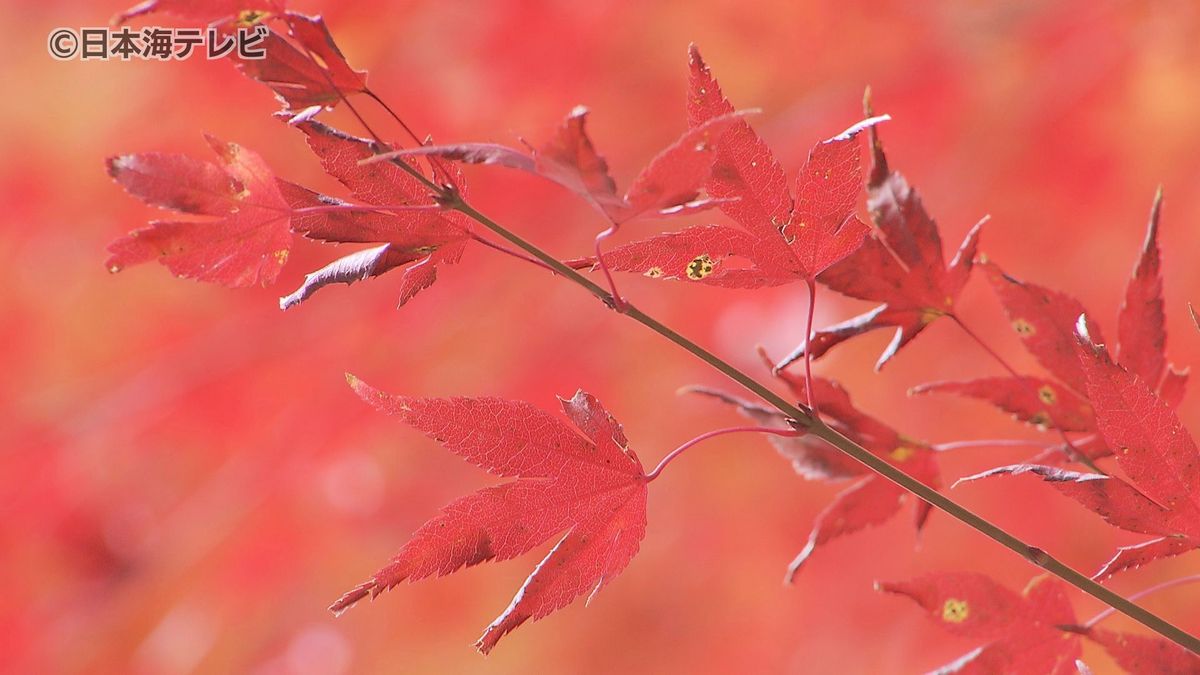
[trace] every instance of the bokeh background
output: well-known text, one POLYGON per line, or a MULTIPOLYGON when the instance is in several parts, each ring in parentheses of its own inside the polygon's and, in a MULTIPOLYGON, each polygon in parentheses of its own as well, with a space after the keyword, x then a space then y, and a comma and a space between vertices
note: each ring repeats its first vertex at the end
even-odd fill
MULTIPOLYGON (((5 101, 0 109, 0 345, 0 668, 20 672, 154 673, 547 672, 918 672, 943 664, 976 645, 944 634, 906 600, 875 594, 871 582, 942 570, 978 569, 1020 589, 1035 571, 1013 555, 936 512, 919 544, 906 516, 818 551, 792 588, 780 584, 785 565, 802 545, 814 518, 840 487, 804 482, 759 438, 723 438, 696 449, 653 486, 648 536, 631 567, 587 608, 580 603, 513 633, 485 660, 470 644, 507 602, 541 554, 402 587, 335 620, 323 608, 385 561, 442 503, 495 481, 410 430, 365 408, 343 384, 347 369, 385 389, 419 395, 490 394, 555 406, 554 396, 587 387, 614 411, 647 464, 700 431, 738 422, 735 413, 674 393, 682 384, 726 384, 683 352, 536 269, 476 247, 401 312, 393 309, 398 275, 325 291, 285 314, 275 302, 335 252, 301 241, 276 288, 237 291, 175 279, 154 264, 110 276, 103 266, 105 243, 157 215, 111 184, 101 164, 108 154, 156 149, 205 155, 202 130, 255 148, 284 177, 340 195, 294 132, 270 117, 276 102, 227 63, 56 62, 45 51, 52 27, 102 25, 124 4, 111 1, 0 2, 5 101)), ((881 130, 891 161, 920 189, 950 248, 985 213, 984 251, 1016 274, 1077 294, 1111 333, 1156 185, 1166 187, 1163 222, 1171 360, 1183 366, 1200 360, 1200 337, 1186 316, 1186 301, 1200 299, 1200 14, 1191 0, 956 3, 680 0, 661 3, 377 0, 349 3, 294 0, 296 10, 324 13, 348 58, 416 129, 454 140, 540 139, 574 104, 590 105, 592 134, 621 183, 682 130, 687 44, 697 41, 735 105, 765 110, 754 123, 793 171, 810 145, 858 120, 863 87, 873 85, 877 109, 895 117, 881 130)), ((864 409, 928 441, 1040 437, 981 404, 946 398, 908 399, 906 389, 921 382, 1002 372, 948 323, 938 323, 878 375, 871 367, 889 337, 881 333, 847 343, 816 368, 844 382, 864 409)), ((627 277, 622 286, 640 306, 760 376, 754 345, 781 353, 800 340, 805 303, 802 286, 739 293, 627 277)), ((1082 570, 1095 570, 1117 545, 1136 542, 1033 480, 1009 479, 959 488, 954 498, 1082 570)), ((587 208, 535 178, 471 170, 476 201, 496 218, 564 257, 583 254, 601 223, 587 208)), ((1034 373, 983 279, 974 279, 961 300, 962 314, 1009 359, 1034 373)), ((943 458, 949 478, 1025 458, 1028 449, 966 450, 943 458)), ((1125 593, 1197 570, 1200 556, 1188 555, 1118 578, 1112 586, 1125 593)), ((1192 632, 1200 631, 1196 589, 1183 588, 1145 602, 1192 632)), ((819 326, 842 320, 865 307, 825 292, 816 311, 819 326)), ((629 239, 685 223, 644 222, 627 228, 629 239)), ((1181 415, 1200 432, 1200 395, 1184 402, 1181 415)), ((1115 666, 1090 646, 1084 656, 1098 673, 1115 666)), ((1082 618, 1100 606, 1076 593, 1082 618)), ((324 118, 355 130, 341 110, 324 118)))

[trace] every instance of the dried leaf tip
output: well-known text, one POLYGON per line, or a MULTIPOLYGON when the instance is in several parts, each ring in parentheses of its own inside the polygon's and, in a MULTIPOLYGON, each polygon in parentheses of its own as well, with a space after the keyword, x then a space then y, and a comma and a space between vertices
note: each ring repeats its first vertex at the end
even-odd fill
MULTIPOLYGON (((869 133, 869 147, 871 155, 872 166, 868 179, 868 186, 878 186, 883 184, 890 172, 885 154, 876 128, 872 127, 869 133)), ((872 90, 869 84, 865 88, 863 98, 863 112, 866 119, 875 117, 872 98, 872 90)))
POLYGON ((274 114, 283 119, 288 126, 295 126, 304 122, 312 120, 321 112, 325 109, 324 105, 316 104, 305 108, 291 115, 288 111, 281 111, 274 114))
POLYGON ((1095 346, 1091 339, 1088 329, 1086 314, 1080 314, 1077 318, 1075 326, 1076 335, 1082 344, 1095 346))
POLYGON ((1093 339, 1091 335, 1090 323, 1086 314, 1080 314, 1076 321, 1075 328, 1076 337, 1080 345, 1090 350, 1092 354, 1098 357, 1102 356, 1107 357, 1107 352, 1104 344, 1097 344, 1093 339))
POLYGON ((590 395, 581 388, 579 388, 569 397, 565 397, 561 395, 555 395, 555 398, 562 404, 569 404, 586 400, 590 395))
POLYGON ((377 584, 374 579, 361 584, 343 595, 336 601, 327 608, 336 617, 340 616, 358 602, 363 599, 374 594, 377 584))
POLYGON ((865 119, 851 126, 841 133, 824 141, 824 143, 828 143, 847 140, 852 138, 862 131, 867 129, 872 128, 878 124, 893 119, 887 114, 866 118, 865 119))
POLYGON ((106 171, 109 176, 115 179, 119 173, 130 168, 134 158, 130 155, 116 155, 108 157, 105 161, 106 171))
POLYGON ((1189 302, 1188 307, 1190 315, 1197 329, 1200 330, 1200 315, 1198 315, 1196 310, 1193 304, 1189 302))
POLYGON ((1156 191, 1149 217, 1147 229, 1146 239, 1143 249, 1148 250, 1156 245, 1156 239, 1163 198, 1163 188, 1160 184, 1156 191))

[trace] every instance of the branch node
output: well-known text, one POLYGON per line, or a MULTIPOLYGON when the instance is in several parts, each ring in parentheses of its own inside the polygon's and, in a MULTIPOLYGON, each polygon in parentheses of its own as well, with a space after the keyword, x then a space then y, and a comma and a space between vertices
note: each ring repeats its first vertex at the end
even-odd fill
POLYGON ((451 210, 457 210, 466 213, 464 209, 467 205, 457 187, 453 184, 445 183, 439 186, 439 190, 433 195, 434 202, 446 209, 451 210))
POLYGON ((1026 550, 1026 558, 1032 563, 1042 568, 1046 568, 1051 563, 1052 559, 1050 555, 1041 548, 1030 546, 1026 550))

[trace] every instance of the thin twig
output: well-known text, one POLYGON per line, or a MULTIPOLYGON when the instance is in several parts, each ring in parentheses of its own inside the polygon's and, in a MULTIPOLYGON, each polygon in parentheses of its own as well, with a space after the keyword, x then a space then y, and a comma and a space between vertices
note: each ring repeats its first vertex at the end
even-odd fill
MULTIPOLYGON (((1200 581, 1200 575, 1194 575, 1183 577, 1161 583, 1146 589, 1131 594, 1127 599, 1131 600, 1136 600, 1154 593, 1171 588, 1200 581)), ((1090 620, 1083 624, 1085 628, 1091 628, 1100 622, 1117 612, 1115 608, 1109 607, 1091 618, 1090 620)))
POLYGON ((380 97, 374 92, 368 88, 362 92, 373 100, 385 110, 402 128, 409 136, 418 147, 424 143, 394 110, 380 97))
POLYGON ((656 480, 666 466, 687 449, 705 440, 719 436, 734 433, 760 433, 788 437, 795 437, 801 435, 802 431, 758 426, 740 426, 709 431, 686 442, 666 455, 653 470, 645 475, 646 482, 656 480))
MULTIPOLYGON (((417 146, 423 146, 425 143, 386 102, 373 91, 368 88, 363 91, 364 94, 373 100, 387 112, 401 127, 409 136, 417 146)), ((432 155, 426 157, 435 174, 440 170, 451 181, 450 174, 440 158, 432 155)), ((457 188, 461 186, 454 185, 457 188)))
POLYGON ((557 274, 556 270, 537 259, 528 256, 522 253, 490 240, 472 231, 470 235, 472 239, 485 246, 546 270, 553 274, 557 274))
POLYGON ((603 259, 602 244, 606 239, 614 235, 619 229, 619 223, 610 219, 611 226, 595 236, 594 249, 598 266, 603 273, 608 284, 610 293, 613 299, 613 308, 619 312, 623 312, 628 305, 618 291, 615 280, 607 264, 603 259))
POLYGON ((978 440, 967 440, 935 444, 929 447, 936 452, 946 452, 961 449, 989 447, 1047 447, 1044 441, 1017 439, 980 439, 978 440))
POLYGON ((335 204, 295 208, 290 210, 289 216, 334 212, 399 212, 422 211, 439 211, 445 209, 439 204, 407 204, 383 205, 335 204))
POLYGON ((806 345, 804 357, 805 361, 805 377, 807 401, 808 408, 813 411, 814 417, 818 412, 815 403, 811 363, 812 356, 813 325, 815 316, 816 286, 812 280, 806 280, 809 300, 806 323, 805 341, 806 345))

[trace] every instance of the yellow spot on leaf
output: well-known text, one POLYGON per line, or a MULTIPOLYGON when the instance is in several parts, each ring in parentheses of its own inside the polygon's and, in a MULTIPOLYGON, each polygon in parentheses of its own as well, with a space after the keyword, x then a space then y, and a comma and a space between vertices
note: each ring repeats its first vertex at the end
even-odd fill
POLYGON ((969 610, 967 601, 954 598, 948 598, 945 602, 942 611, 942 619, 947 622, 952 623, 961 623, 967 619, 969 614, 969 610))
POLYGON ((908 446, 898 446, 889 453, 894 460, 898 462, 903 462, 909 459, 915 454, 915 450, 908 446))
POLYGON ((1022 318, 1018 318, 1011 323, 1015 332, 1023 338, 1031 336, 1036 333, 1035 327, 1028 321, 1022 318))
POLYGON ((262 10, 243 10, 238 14, 237 23, 240 26, 247 27, 252 26, 264 20, 270 16, 270 12, 262 10))
POLYGON ((1057 399, 1055 390, 1050 385, 1044 385, 1038 389, 1038 398, 1044 403, 1048 405, 1054 405, 1057 399))
POLYGON ((277 262, 277 264, 281 266, 285 265, 289 255, 289 251, 286 249, 281 249, 274 252, 273 256, 277 262))
POLYGON ((920 319, 922 324, 927 324, 931 323, 945 314, 941 310, 934 308, 924 308, 921 312, 920 319))
POLYGON ((652 278, 657 278, 663 276, 663 270, 659 267, 655 266, 650 268, 645 272, 645 276, 652 278))
POLYGON ((714 263, 708 254, 701 254, 688 263, 686 270, 686 274, 689 279, 696 280, 702 279, 711 274, 714 268, 714 263))

